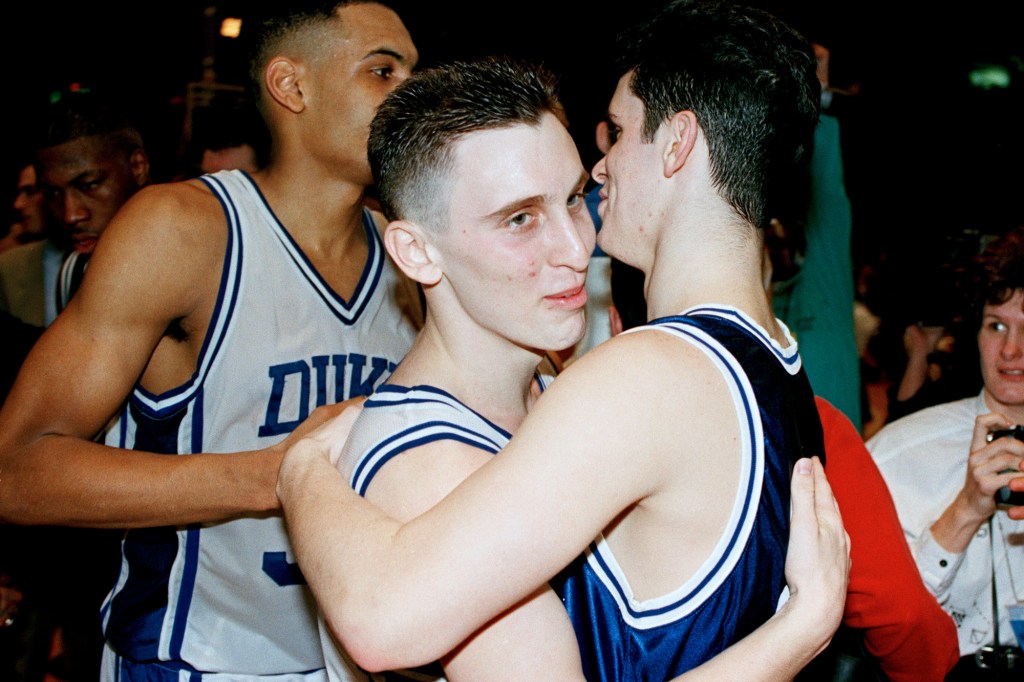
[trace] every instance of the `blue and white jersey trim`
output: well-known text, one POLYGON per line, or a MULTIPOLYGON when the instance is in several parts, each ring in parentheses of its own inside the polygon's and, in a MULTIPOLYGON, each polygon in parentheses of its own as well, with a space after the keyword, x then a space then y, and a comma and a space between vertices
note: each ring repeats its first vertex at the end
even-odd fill
POLYGON ((765 458, 763 429, 754 392, 739 362, 715 339, 703 331, 685 324, 669 322, 656 325, 634 328, 660 330, 687 341, 704 352, 726 379, 740 423, 741 452, 740 489, 737 494, 726 528, 712 553, 693 576, 679 588, 665 595, 640 602, 635 599, 628 581, 604 537, 600 536, 587 551, 586 558, 588 564, 616 601, 623 619, 633 628, 649 629, 680 620, 696 610, 720 588, 740 560, 753 528, 764 475, 765 458))
POLYGON ((717 304, 696 306, 681 312, 681 316, 697 315, 718 317, 732 322, 746 330, 757 339, 776 356, 782 365, 790 375, 796 375, 802 366, 802 362, 797 348, 797 344, 787 326, 780 320, 776 319, 776 322, 782 330, 787 340, 787 345, 783 347, 767 333, 767 331, 740 310, 732 306, 717 304))
POLYGON ((439 440, 456 440, 496 455, 512 435, 462 403, 453 396, 438 388, 424 385, 412 387, 384 384, 363 404, 369 419, 375 410, 394 410, 417 416, 408 426, 383 438, 369 447, 356 463, 349 478, 350 486, 361 495, 365 495, 373 478, 383 465, 402 452, 439 440), (415 412, 405 412, 411 407, 415 412))
POLYGON ((368 486, 379 469, 392 458, 407 450, 438 440, 457 440, 494 454, 498 453, 502 446, 481 434, 451 422, 437 421, 414 426, 386 440, 371 450, 359 464, 354 472, 350 484, 358 494, 365 495, 368 486))
POLYGON ((212 176, 204 176, 200 179, 209 187, 221 204, 228 222, 228 238, 219 291, 209 329, 200 352, 196 371, 188 382, 159 396, 153 394, 137 386, 133 393, 134 402, 153 416, 159 418, 176 411, 180 405, 191 401, 201 386, 215 360, 228 330, 239 294, 243 259, 243 244, 241 226, 238 210, 220 179, 212 176))

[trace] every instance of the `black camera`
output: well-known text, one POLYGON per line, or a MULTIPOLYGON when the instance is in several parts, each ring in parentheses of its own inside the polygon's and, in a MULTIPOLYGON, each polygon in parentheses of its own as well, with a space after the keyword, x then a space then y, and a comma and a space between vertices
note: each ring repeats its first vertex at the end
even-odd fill
MULTIPOLYGON (((1008 486, 1004 486, 997 491, 995 495, 996 505, 1017 506, 1024 505, 1024 492, 1014 492, 1008 486)), ((1012 428, 993 431, 988 434, 987 441, 991 442, 1001 438, 1007 437, 1020 440, 1024 440, 1024 425, 1014 425, 1012 428)), ((1005 469, 999 473, 1015 473, 1017 470, 1009 469, 1005 469)))
POLYGON ((976 666, 981 669, 1001 671, 1013 670, 1021 666, 1024 661, 1021 657, 1020 649, 1006 645, 998 646, 987 645, 979 649, 974 655, 974 661, 976 666))

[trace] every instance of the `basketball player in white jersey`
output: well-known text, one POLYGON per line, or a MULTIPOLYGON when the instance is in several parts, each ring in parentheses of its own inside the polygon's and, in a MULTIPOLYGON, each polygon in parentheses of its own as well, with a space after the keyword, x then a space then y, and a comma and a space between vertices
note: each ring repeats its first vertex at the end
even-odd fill
MULTIPOLYGON (((582 194, 587 176, 568 131, 557 117, 561 109, 550 74, 512 61, 486 60, 449 65, 416 74, 385 101, 371 131, 370 158, 389 225, 383 238, 398 267, 423 286, 427 313, 424 327, 398 369, 370 397, 346 450, 346 470, 357 469, 360 492, 395 518, 407 521, 426 510, 507 443, 548 378, 537 372, 548 351, 572 346, 584 331, 585 276, 596 235, 582 194)), ((496 678, 582 680, 578 650, 568 616, 554 592, 545 586, 510 613, 492 623, 441 661, 446 679, 476 681, 496 678), (531 656, 507 656, 510 648, 532 652, 531 656)), ((325 628, 321 628, 330 679, 345 679, 348 664, 325 628)), ((443 673, 437 665, 409 671, 391 671, 387 679, 435 679, 443 673)))
MULTIPOLYGON (((442 447, 438 423, 410 424, 395 434, 381 429, 386 410, 409 414, 452 399, 409 383, 462 387, 459 360, 473 366, 478 354, 486 367, 469 373, 466 387, 493 379, 493 341, 443 319, 426 350, 415 346, 392 387, 384 386, 364 409, 354 451, 365 455, 348 481, 399 519, 399 524, 358 501, 324 455, 344 429, 332 424, 288 450, 278 486, 296 549, 332 630, 358 661, 373 670, 425 663, 456 647, 456 658, 476 645, 480 626, 494 627, 496 615, 530 597, 593 540, 582 569, 570 567, 569 589, 560 590, 576 627, 588 679, 669 679, 705 662, 766 620, 766 625, 703 671, 753 679, 779 679, 794 674, 827 640, 841 615, 847 565, 841 522, 830 500, 823 503, 821 564, 789 580, 799 595, 770 620, 782 591, 781 562, 789 533, 787 480, 783 497, 779 481, 796 453, 821 452, 819 423, 799 420, 814 409, 792 340, 769 314, 760 279, 760 240, 756 232, 763 210, 764 177, 755 174, 741 190, 740 207, 724 199, 709 176, 708 145, 690 109, 656 118, 654 140, 641 143, 644 110, 626 75, 612 103, 611 119, 635 149, 612 151, 595 172, 611 193, 627 193, 606 170, 615 158, 616 179, 653 185, 650 209, 632 208, 646 219, 633 260, 654 276, 654 255, 668 260, 660 295, 650 298, 655 315, 673 315, 624 342, 612 342, 574 364, 534 405, 508 449, 481 467, 435 507, 432 502, 448 489, 422 472, 432 464, 447 466, 455 448, 442 447), (801 632, 791 629, 796 608, 810 608, 813 626, 801 632), (399 438, 422 446, 395 458, 399 438), (799 580, 813 573, 823 581, 805 590, 799 580)), ((519 282, 541 283, 551 261, 542 256, 515 258, 495 246, 506 231, 525 241, 534 229, 556 234, 557 216, 540 198, 563 195, 572 184, 561 179, 561 193, 534 190, 502 202, 494 184, 514 186, 523 173, 540 178, 554 166, 523 126, 514 126, 500 145, 484 143, 497 132, 469 135, 446 153, 435 152, 437 169, 401 199, 398 212, 437 222, 437 196, 450 200, 444 230, 389 228, 409 250, 408 262, 452 307, 512 345, 530 348, 517 322, 535 319, 518 303, 519 282), (485 209, 493 191, 497 207, 485 209)), ((764 34, 745 63, 784 71, 763 53, 792 62, 778 89, 755 97, 752 117, 794 109, 806 134, 813 130, 817 83, 810 48, 759 15, 729 14, 704 6, 680 9, 696 26, 681 34, 716 44, 724 31, 752 24, 764 34)), ((425 116, 423 102, 402 100, 424 81, 416 78, 389 98, 378 118, 412 125, 425 116)), ((569 286, 531 303, 539 310, 579 308, 579 287, 569 286)), ((416 160, 433 158, 417 146, 424 132, 395 129, 393 144, 416 160)), ((457 77, 434 97, 449 105, 444 92, 479 91, 486 110, 497 87, 466 87, 457 77)), ((743 67, 730 84, 743 97, 756 87, 743 67)), ((403 174, 374 160, 386 204, 390 173, 403 174)), ((471 431, 481 450, 501 442, 480 428, 471 431)), ((630 225, 615 213, 613 237, 622 240, 630 225)), ((469 390, 457 403, 487 405, 487 399, 469 390)), ((513 396, 523 412, 523 361, 513 396)), ((803 499, 807 477, 797 476, 797 503, 803 499)), ((532 125, 537 140, 554 117, 532 125)), ((808 526, 793 522, 798 547, 808 526)), ((778 140, 788 156, 796 146, 778 140)))
POLYGON ((274 488, 285 437, 317 407, 372 392, 408 350, 418 325, 419 299, 384 257, 377 218, 363 208, 364 190, 372 181, 365 150, 370 121, 381 100, 413 69, 418 53, 398 15, 379 3, 294 3, 264 27, 253 65, 260 106, 272 135, 271 163, 253 176, 234 171, 142 190, 115 216, 96 250, 79 293, 30 354, 0 417, 0 518, 10 522, 127 528, 122 570, 102 613, 107 642, 103 678, 163 680, 223 673, 233 679, 318 680, 326 678, 312 600, 287 541, 274 488), (105 445, 92 441, 114 419, 105 445))

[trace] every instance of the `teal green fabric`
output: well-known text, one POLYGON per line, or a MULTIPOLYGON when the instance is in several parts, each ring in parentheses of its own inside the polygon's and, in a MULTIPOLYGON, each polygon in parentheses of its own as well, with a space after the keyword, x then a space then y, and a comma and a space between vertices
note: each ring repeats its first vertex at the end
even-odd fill
POLYGON ((775 287, 773 291, 774 314, 786 323, 797 340, 801 357, 813 390, 837 407, 859 428, 862 424, 860 366, 854 331, 854 287, 851 248, 852 213, 844 182, 839 123, 835 117, 822 115, 816 131, 811 163, 811 183, 806 225, 806 249, 800 271, 794 278, 775 287))

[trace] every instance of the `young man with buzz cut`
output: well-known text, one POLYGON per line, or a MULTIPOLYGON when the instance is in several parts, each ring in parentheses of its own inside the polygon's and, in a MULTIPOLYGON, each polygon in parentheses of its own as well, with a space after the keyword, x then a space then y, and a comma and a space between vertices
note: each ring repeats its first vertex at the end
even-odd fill
POLYGON ((406 353, 418 328, 419 297, 383 254, 377 217, 363 208, 364 193, 371 180, 365 142, 378 104, 414 67, 418 54, 402 21, 390 8, 374 2, 290 3, 264 25, 253 68, 260 105, 272 138, 271 161, 251 176, 237 170, 143 189, 117 213, 96 249, 81 289, 29 356, 0 417, 0 518, 7 522, 129 528, 122 545, 122 569, 102 612, 106 642, 104 680, 259 679, 318 681, 326 678, 313 601, 292 554, 274 488, 285 439, 316 407, 371 393, 406 353), (91 440, 114 419, 104 445, 91 440))
MULTIPOLYGON (((762 237, 769 180, 797 159, 816 125, 819 89, 811 46, 768 14, 718 3, 674 2, 624 39, 619 84, 608 111, 617 140, 593 172, 603 188, 601 246, 645 272, 651 324, 607 342, 576 362, 536 400, 524 388, 539 357, 529 350, 574 341, 582 332, 583 270, 591 249, 572 213, 584 185, 576 164, 556 161, 568 138, 555 117, 467 134, 442 151, 419 149, 424 132, 409 133, 426 109, 450 107, 451 93, 475 93, 486 112, 498 87, 463 83, 456 72, 432 97, 416 98, 419 76, 389 98, 374 124, 372 159, 391 219, 386 239, 398 263, 425 286, 434 318, 388 385, 367 403, 351 452, 360 458, 351 481, 386 513, 355 495, 328 459, 348 421, 341 418, 288 448, 277 483, 294 546, 332 631, 355 660, 372 671, 427 663, 453 650, 456 660, 516 605, 534 606, 553 581, 573 624, 588 680, 672 679, 713 658, 697 675, 768 680, 790 677, 827 642, 841 615, 848 565, 844 532, 818 463, 800 462, 793 501, 801 513, 818 487, 816 514, 794 516, 790 564, 790 473, 798 458, 822 454, 821 428, 795 344, 772 315, 761 282, 762 237), (479 409, 502 429, 520 426, 502 453, 483 464, 468 441, 488 432, 481 449, 502 447, 493 430, 446 424, 440 416, 467 407, 479 409), (426 472, 471 454, 473 462, 441 480, 426 472), (402 191, 405 171, 422 160, 437 166, 402 191), (383 417, 427 413, 434 417, 401 427, 383 417), (398 438, 409 438, 415 447, 387 460, 398 438), (488 390, 511 377, 517 379, 497 398, 488 390), (446 397, 412 383, 456 388, 446 397), (793 597, 778 613, 788 574, 793 597), (813 626, 795 627, 803 608, 813 626), (497 349, 515 365, 495 364, 497 349)), ((542 644, 504 649, 525 658, 550 655, 542 644)))
MULTIPOLYGON (((385 247, 400 269, 424 288, 427 313, 423 330, 392 376, 370 396, 342 459, 358 492, 397 520, 409 520, 433 506, 470 473, 490 460, 512 436, 551 375, 538 373, 548 353, 574 344, 584 331, 585 275, 596 235, 582 196, 587 176, 561 115, 553 78, 546 72, 511 60, 451 64, 414 75, 384 101, 371 130, 369 156, 389 223, 384 234, 385 247)), ((440 660, 447 680, 526 679, 583 680, 578 651, 567 614, 553 591, 546 584, 440 660), (508 657, 509 646, 532 654, 508 657)), ((331 678, 346 679, 344 656, 323 626, 322 633, 331 678)), ((433 679, 442 674, 436 666, 392 674, 433 679)), ((326 588, 313 570, 311 586, 317 596, 326 588)))

